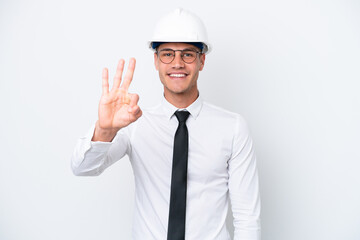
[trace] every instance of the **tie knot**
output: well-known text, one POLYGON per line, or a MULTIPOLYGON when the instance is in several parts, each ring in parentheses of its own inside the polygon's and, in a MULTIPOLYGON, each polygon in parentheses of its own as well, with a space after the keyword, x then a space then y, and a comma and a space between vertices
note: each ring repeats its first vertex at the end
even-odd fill
POLYGON ((186 121, 190 113, 187 111, 177 111, 176 110, 175 115, 177 118, 180 124, 182 122, 186 122, 186 121))

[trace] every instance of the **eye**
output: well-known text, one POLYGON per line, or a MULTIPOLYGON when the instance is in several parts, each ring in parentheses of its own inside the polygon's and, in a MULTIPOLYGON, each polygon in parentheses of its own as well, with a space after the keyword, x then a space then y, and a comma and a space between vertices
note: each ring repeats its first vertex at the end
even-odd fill
POLYGON ((161 56, 166 57, 172 57, 174 54, 170 51, 163 51, 162 53, 161 51, 161 56))
POLYGON ((183 56, 187 58, 193 58, 194 57, 196 53, 192 51, 185 51, 184 53, 183 51, 183 56))

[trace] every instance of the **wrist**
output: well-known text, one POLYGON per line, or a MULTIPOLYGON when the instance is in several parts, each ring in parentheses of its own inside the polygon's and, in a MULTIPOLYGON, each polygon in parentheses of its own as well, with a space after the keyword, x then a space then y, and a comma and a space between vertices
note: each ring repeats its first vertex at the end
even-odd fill
POLYGON ((96 123, 94 132, 91 141, 95 141, 110 142, 113 140, 120 128, 101 128, 98 120, 96 123))

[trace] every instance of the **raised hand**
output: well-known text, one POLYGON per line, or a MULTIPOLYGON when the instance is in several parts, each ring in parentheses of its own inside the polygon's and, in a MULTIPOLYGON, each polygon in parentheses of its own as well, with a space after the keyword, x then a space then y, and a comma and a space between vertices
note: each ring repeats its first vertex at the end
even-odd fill
POLYGON ((137 120, 142 114, 141 108, 137 105, 139 98, 137 94, 128 93, 128 89, 132 80, 136 62, 134 58, 131 57, 128 68, 122 83, 122 76, 125 62, 122 58, 119 62, 117 67, 113 85, 109 92, 108 70, 105 67, 102 74, 102 94, 99 105, 98 115, 99 119, 98 119, 92 141, 111 141, 116 134, 118 130, 129 125, 131 123, 137 120))

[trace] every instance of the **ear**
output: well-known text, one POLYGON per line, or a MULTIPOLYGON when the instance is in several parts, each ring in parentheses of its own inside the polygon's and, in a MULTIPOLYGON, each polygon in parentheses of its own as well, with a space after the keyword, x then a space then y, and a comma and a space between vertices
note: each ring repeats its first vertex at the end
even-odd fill
POLYGON ((159 65, 158 60, 158 56, 155 52, 154 54, 154 64, 157 71, 159 70, 159 66, 158 63, 159 65))
POLYGON ((205 54, 202 54, 199 56, 200 60, 200 66, 199 71, 202 71, 203 67, 204 69, 205 59, 205 54))

